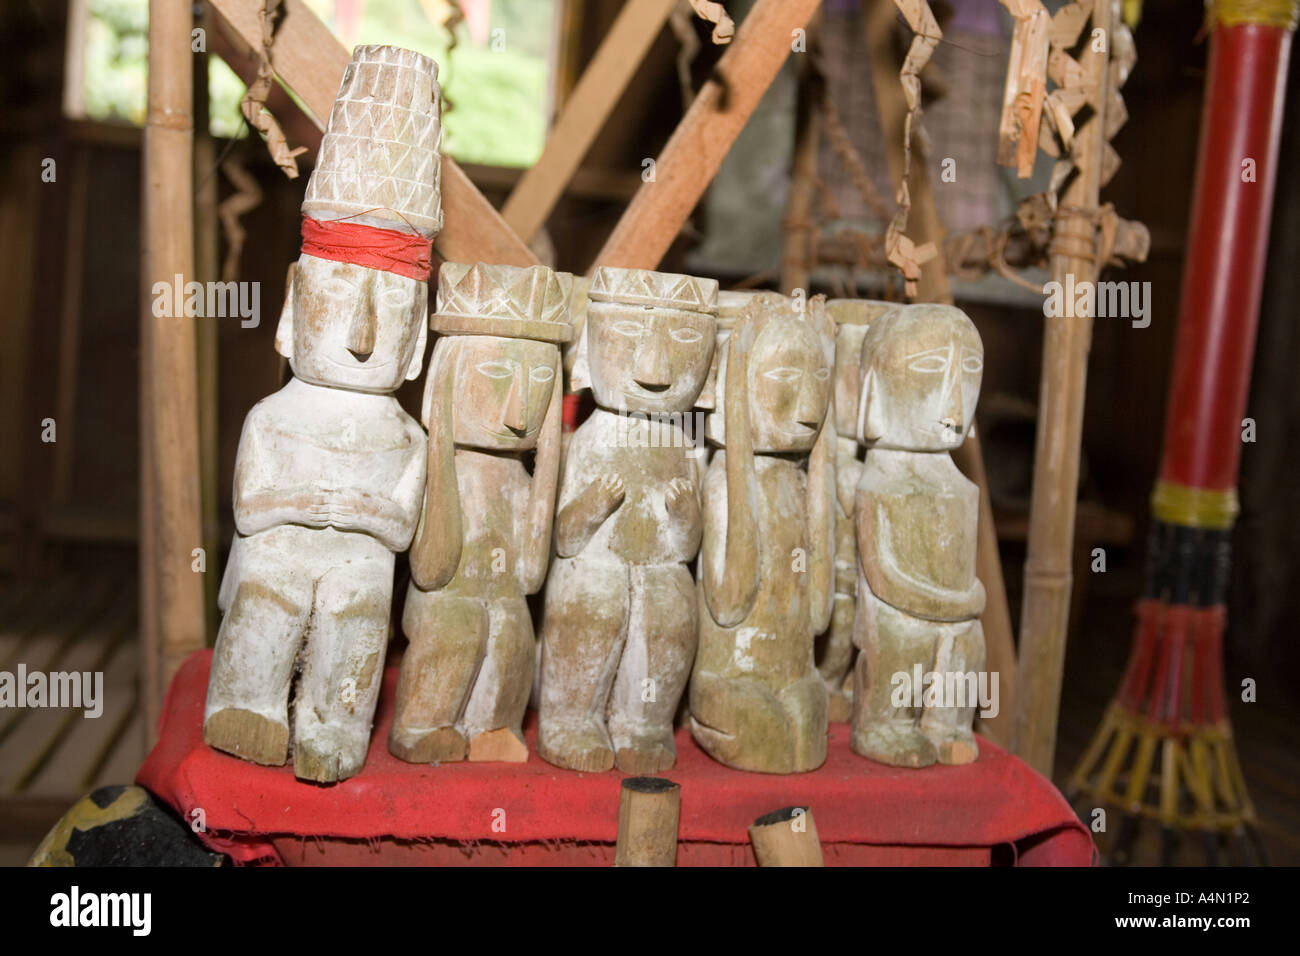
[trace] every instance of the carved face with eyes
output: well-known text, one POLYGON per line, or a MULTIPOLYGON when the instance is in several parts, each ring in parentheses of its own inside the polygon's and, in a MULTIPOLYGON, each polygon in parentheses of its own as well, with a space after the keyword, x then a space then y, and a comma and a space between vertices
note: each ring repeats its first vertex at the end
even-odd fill
POLYGON ((815 330, 806 322, 792 315, 783 315, 770 319, 759 332, 754 342, 748 365, 751 425, 754 451, 762 453, 805 452, 812 449, 827 412, 832 386, 828 355, 815 330))
POLYGON ((714 346, 715 321, 712 315, 666 308, 592 301, 588 307, 586 330, 589 368, 594 398, 600 406, 616 411, 659 412, 685 412, 693 406, 707 375, 714 346))
POLYGON ((454 348, 453 417, 453 439, 457 445, 493 450, 521 451, 536 447, 559 371, 560 353, 555 345, 540 341, 492 336, 465 335, 444 337, 438 344, 439 348, 454 348))
POLYGON ((276 334, 276 349, 289 360, 296 378, 318 385, 376 393, 394 392, 404 379, 415 379, 420 372, 427 335, 427 283, 387 272, 302 254, 297 265, 276 334))
POLYGON ((874 447, 923 452, 949 451, 962 444, 975 412, 983 371, 983 347, 975 326, 963 312, 953 306, 919 304, 897 308, 873 322, 862 344, 863 381, 858 420, 859 440, 874 447))

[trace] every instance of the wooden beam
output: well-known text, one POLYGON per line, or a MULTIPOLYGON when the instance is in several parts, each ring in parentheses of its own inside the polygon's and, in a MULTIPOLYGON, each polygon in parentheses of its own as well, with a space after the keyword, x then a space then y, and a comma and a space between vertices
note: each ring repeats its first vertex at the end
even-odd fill
POLYGON ((540 160, 526 171, 504 206, 502 214, 507 224, 523 239, 530 240, 545 223, 559 198, 656 38, 675 5, 676 0, 629 0, 622 9, 569 98, 559 118, 552 128, 540 160))
MULTIPOLYGON (((981 618, 986 647, 986 669, 999 675, 999 714, 991 719, 981 719, 981 730, 1003 746, 1009 745, 1016 683, 1017 658, 992 508, 977 429, 972 427, 965 442, 952 455, 956 464, 980 489, 979 517, 977 537, 977 574, 986 590, 986 606, 981 618)), ((892 39, 897 12, 891 0, 863 0, 863 14, 875 95, 892 178, 897 187, 904 168, 903 143, 907 107, 898 72, 902 65, 892 39)), ((933 240, 940 252, 921 266, 917 300, 950 304, 954 303, 942 249, 945 231, 939 218, 924 156, 914 148, 908 185, 912 203, 908 232, 917 245, 933 240)))
POLYGON ((653 181, 644 182, 597 257, 595 265, 655 269, 717 171, 730 148, 792 50, 796 30, 804 30, 819 5, 819 0, 758 0, 737 28, 737 34, 655 162, 653 181))
POLYGON ((149 19, 148 105, 144 133, 142 201, 141 385, 141 651, 147 739, 155 739, 165 687, 184 657, 205 645, 202 575, 192 570, 192 550, 201 546, 198 429, 194 322, 184 316, 181 302, 161 317, 154 314, 154 283, 172 288, 178 275, 186 282, 194 276, 191 7, 171 0, 150 0, 149 19))
MULTIPOLYGON (((326 125, 343 73, 351 54, 302 0, 284 0, 271 54, 271 63, 281 81, 302 100, 321 129, 326 125)), ((451 158, 443 155, 441 184, 444 226, 434 243, 439 255, 448 260, 526 266, 539 261, 451 158)), ((260 49, 261 33, 258 18, 260 0, 208 0, 211 7, 237 37, 251 49, 260 49)))

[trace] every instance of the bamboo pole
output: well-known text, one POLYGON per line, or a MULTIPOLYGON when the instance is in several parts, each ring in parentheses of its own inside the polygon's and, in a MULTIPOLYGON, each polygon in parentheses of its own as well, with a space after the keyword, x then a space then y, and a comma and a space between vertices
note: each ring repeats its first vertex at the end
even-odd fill
MULTIPOLYGON (((1017 662, 1008 601, 980 442, 973 424, 964 443, 952 453, 955 464, 980 490, 976 569, 987 595, 981 621, 986 643, 986 669, 999 675, 999 715, 990 719, 981 718, 981 730, 1001 745, 1009 744, 1017 680, 1017 662)), ((863 12, 873 84, 892 179, 897 187, 904 170, 903 142, 907 107, 899 79, 900 62, 892 39, 896 10, 891 0, 864 0, 863 12)), ((954 304, 942 247, 945 231, 937 213, 931 182, 923 158, 914 154, 908 183, 912 206, 909 222, 913 240, 918 246, 932 240, 939 252, 922 265, 917 297, 919 301, 954 304)))
POLYGON ((193 275, 193 188, 191 6, 170 0, 150 0, 149 29, 148 107, 144 132, 142 201, 141 378, 141 651, 147 740, 155 739, 165 686, 184 657, 205 644, 202 578, 191 569, 192 551, 201 544, 195 345, 194 327, 175 302, 170 315, 154 315, 154 283, 173 285, 178 274, 183 282, 193 275))
POLYGON ((748 830, 758 865, 764 867, 824 867, 823 853, 814 819, 809 807, 790 806, 768 813, 755 820, 748 830))
POLYGON ((645 180, 597 257, 595 265, 649 269, 656 268, 718 170, 727 152, 792 50, 796 30, 804 29, 819 6, 819 0, 758 0, 740 24, 732 42, 654 163, 652 180, 645 180))
MULTIPOLYGON (((1048 778, 1052 775, 1072 584, 1072 557, 1087 367, 1093 320, 1088 316, 1050 316, 1045 319, 1034 470, 1020 635, 1019 688, 1014 710, 1012 746, 1015 753, 1048 778)), ((1109 54, 1090 45, 1081 65, 1088 75, 1087 100, 1094 113, 1075 131, 1078 169, 1060 197, 1055 219, 1050 259, 1052 280, 1063 284, 1071 274, 1075 284, 1095 281, 1100 269, 1096 254, 1094 218, 1099 206, 1106 110, 1110 85, 1109 54)), ((1109 38, 1113 9, 1108 0, 1093 3, 1091 29, 1109 38)))
POLYGON ((663 777, 632 777, 622 781, 620 792, 619 818, 615 866, 671 867, 675 865, 677 850, 680 809, 680 785, 663 777))
POLYGON ((506 222, 525 242, 530 241, 546 221, 554 207, 674 8, 677 0, 630 0, 623 7, 568 99, 549 135, 542 155, 536 163, 526 170, 503 207, 502 215, 506 222))
MULTIPOLYGON (((218 325, 211 317, 200 321, 196 329, 197 393, 199 424, 200 500, 202 544, 210 570, 204 574, 205 623, 214 631, 218 623, 217 597, 219 580, 216 563, 220 548, 218 381, 218 325)), ((194 202, 195 274, 200 283, 233 278, 220 276, 219 242, 217 152, 209 125, 209 54, 206 50, 193 53, 195 118, 194 163, 196 189, 194 202)), ((210 12, 203 6, 196 22, 210 34, 210 12)))

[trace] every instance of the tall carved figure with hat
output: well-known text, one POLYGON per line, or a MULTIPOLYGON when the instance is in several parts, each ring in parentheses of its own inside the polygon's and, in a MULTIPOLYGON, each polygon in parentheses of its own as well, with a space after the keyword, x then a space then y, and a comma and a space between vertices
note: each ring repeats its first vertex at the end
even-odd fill
POLYGON ((260 764, 281 765, 292 751, 296 776, 322 783, 356 775, 365 760, 388 637, 395 552, 406 550, 415 531, 425 482, 425 435, 391 395, 404 380, 418 377, 426 341, 427 289, 432 239, 441 227, 438 88, 435 63, 422 55, 393 47, 365 46, 357 48, 342 81, 303 207, 303 244, 276 335, 276 349, 288 359, 294 376, 282 389, 258 403, 244 420, 233 483, 237 534, 218 600, 225 616, 217 638, 205 710, 204 739, 212 746, 260 764))
POLYGON ((526 596, 540 589, 548 566, 560 453, 563 388, 559 345, 569 340, 568 296, 554 272, 542 266, 466 265, 448 262, 441 267, 437 310, 430 325, 439 334, 430 361, 422 416, 429 433, 426 501, 411 552, 411 578, 402 623, 410 643, 403 660, 389 750, 412 763, 469 760, 527 760, 521 726, 534 674, 535 640, 526 596), (523 459, 532 453, 531 476, 523 459))
POLYGON ((983 347, 972 321, 956 307, 936 304, 899 305, 872 321, 862 343, 858 434, 867 451, 857 486, 854 512, 860 560, 854 640, 860 651, 855 668, 851 746, 855 752, 882 763, 909 767, 973 762, 979 753, 971 728, 977 696, 975 681, 984 665, 985 649, 980 620, 986 594, 976 575, 978 487, 959 472, 949 453, 963 443, 974 414, 982 377, 983 347), (953 687, 954 699, 946 699, 947 687, 953 687))
POLYGON ((802 303, 771 292, 752 298, 725 344, 718 366, 717 406, 709 420, 709 438, 722 448, 712 458, 704 484, 704 531, 700 567, 700 641, 690 686, 690 721, 693 738, 716 760, 739 769, 773 773, 809 772, 824 763, 827 750, 828 688, 814 665, 814 637, 828 627, 832 613, 835 503, 834 424, 826 419, 831 405, 834 331, 820 295, 802 303))
POLYGON ((717 282, 688 276, 602 266, 592 277, 583 343, 571 377, 575 388, 590 384, 597 407, 571 436, 564 458, 554 536, 557 553, 546 586, 542 633, 538 753, 549 762, 573 770, 651 773, 667 769, 674 764, 673 719, 688 678, 697 640, 697 616, 689 563, 696 557, 702 532, 696 453, 681 423, 697 399, 708 372, 714 341, 717 282))

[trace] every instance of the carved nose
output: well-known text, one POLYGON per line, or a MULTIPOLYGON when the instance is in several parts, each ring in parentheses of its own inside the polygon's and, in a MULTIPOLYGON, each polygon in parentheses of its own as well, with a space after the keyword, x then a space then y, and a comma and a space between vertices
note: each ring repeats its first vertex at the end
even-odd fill
POLYGON ((663 392, 671 385, 671 377, 668 359, 664 349, 650 343, 638 348, 633 369, 633 380, 642 388, 652 392, 663 392))
POLYGON ((939 422, 952 429, 960 431, 964 425, 964 413, 960 381, 956 380, 949 391, 944 415, 939 422))
POLYGON ((365 294, 358 296, 353 317, 349 327, 346 346, 349 352, 360 362, 366 362, 374 352, 376 332, 375 327, 375 318, 370 296, 367 289, 365 294))
POLYGON ((503 421, 507 428, 517 436, 521 436, 527 432, 527 410, 522 388, 517 377, 512 383, 510 393, 507 400, 503 421))

